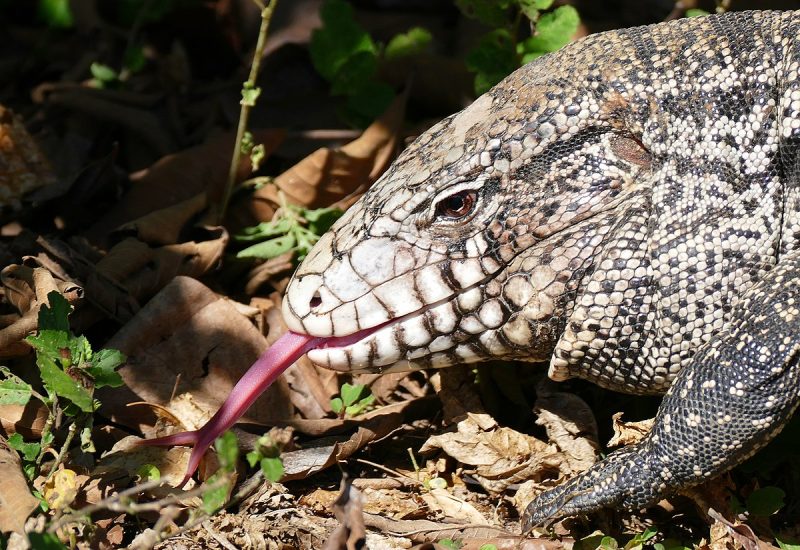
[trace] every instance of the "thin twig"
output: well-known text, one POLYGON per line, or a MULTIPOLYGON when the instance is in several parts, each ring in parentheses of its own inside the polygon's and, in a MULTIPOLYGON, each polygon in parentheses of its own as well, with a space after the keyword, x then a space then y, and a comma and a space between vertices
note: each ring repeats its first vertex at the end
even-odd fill
MULTIPOLYGON (((222 224, 235 183, 242 152, 241 148, 248 122, 251 107, 250 102, 242 99, 237 130, 228 177, 224 190, 222 200, 217 209, 216 220, 218 224, 222 224)), ((267 40, 269 25, 278 0, 272 0, 266 5, 256 1, 261 9, 261 25, 248 79, 244 84, 243 90, 251 90, 256 88, 256 81, 260 70, 260 66, 267 40)))
POLYGON ((45 486, 49 480, 50 480, 57 470, 58 466, 62 463, 68 452, 69 448, 77 430, 77 420, 73 420, 68 429, 68 432, 60 450, 57 455, 54 463, 51 467, 44 481, 45 486))

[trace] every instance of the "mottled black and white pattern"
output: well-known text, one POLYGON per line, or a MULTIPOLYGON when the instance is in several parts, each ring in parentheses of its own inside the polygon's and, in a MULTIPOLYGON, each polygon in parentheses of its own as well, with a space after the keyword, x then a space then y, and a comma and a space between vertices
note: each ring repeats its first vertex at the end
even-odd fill
POLYGON ((291 330, 322 336, 343 336, 380 326, 350 346, 312 350, 310 360, 333 369, 356 371, 407 370, 502 358, 550 362, 549 376, 557 381, 578 376, 614 390, 640 394, 667 393, 652 433, 640 444, 613 454, 585 474, 537 498, 528 509, 527 524, 610 505, 637 508, 729 469, 769 441, 798 404, 798 299, 800 212, 797 154, 800 119, 800 12, 743 12, 592 35, 521 68, 465 110, 437 124, 413 143, 366 195, 322 238, 295 275, 284 302, 284 315, 291 330))

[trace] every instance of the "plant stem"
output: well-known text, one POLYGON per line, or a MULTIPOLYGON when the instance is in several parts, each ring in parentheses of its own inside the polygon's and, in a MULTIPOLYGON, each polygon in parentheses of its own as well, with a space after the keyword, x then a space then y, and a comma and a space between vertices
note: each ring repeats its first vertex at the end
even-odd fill
MULTIPOLYGON (((227 181, 225 186, 221 203, 217 205, 216 218, 216 223, 222 224, 235 183, 242 151, 241 146, 247 127, 251 105, 243 98, 241 103, 240 114, 227 181)), ((254 89, 267 40, 269 25, 278 0, 272 0, 267 4, 256 2, 261 8, 261 25, 248 79, 244 84, 243 90, 254 89)))
POLYGON ((62 463, 68 451, 77 430, 77 417, 69 426, 67 435, 54 463, 51 467, 44 481, 45 485, 49 481, 57 470, 58 466, 62 463))

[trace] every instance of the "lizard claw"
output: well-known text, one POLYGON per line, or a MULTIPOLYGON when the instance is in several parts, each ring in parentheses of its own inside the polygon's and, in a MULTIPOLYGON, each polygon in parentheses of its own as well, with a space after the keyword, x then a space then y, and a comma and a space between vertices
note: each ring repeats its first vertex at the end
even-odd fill
POLYGON ((661 480, 655 471, 647 466, 647 455, 640 444, 630 446, 611 454, 588 470, 557 487, 539 494, 527 507, 523 516, 522 529, 524 533, 536 527, 563 517, 594 512, 605 507, 618 506, 630 510, 644 507, 658 497, 661 480))

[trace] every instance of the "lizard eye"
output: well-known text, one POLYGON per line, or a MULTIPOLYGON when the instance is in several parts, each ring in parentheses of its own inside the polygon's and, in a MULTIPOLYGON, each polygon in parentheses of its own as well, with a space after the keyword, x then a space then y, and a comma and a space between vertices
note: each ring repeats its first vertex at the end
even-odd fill
POLYGON ((469 215, 473 211, 478 199, 478 191, 466 189, 449 196, 441 200, 436 206, 436 215, 454 220, 461 219, 469 215))

